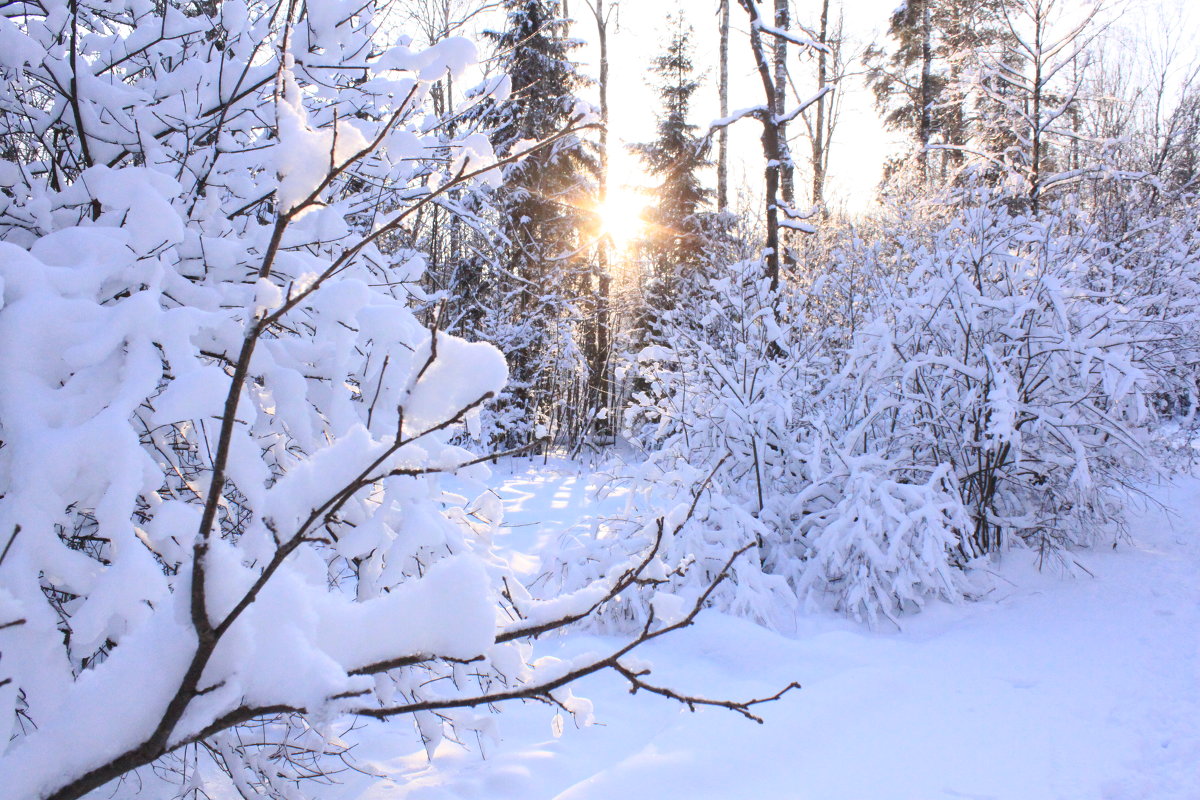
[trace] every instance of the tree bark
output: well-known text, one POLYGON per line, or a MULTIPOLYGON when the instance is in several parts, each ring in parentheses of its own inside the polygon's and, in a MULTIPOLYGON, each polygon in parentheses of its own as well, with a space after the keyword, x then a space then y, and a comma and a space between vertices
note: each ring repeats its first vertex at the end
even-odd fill
POLYGON ((765 162, 766 246, 765 250, 766 274, 773 297, 778 290, 780 281, 779 193, 781 166, 783 159, 782 137, 775 111, 777 104, 775 87, 762 39, 760 27, 762 22, 755 0, 738 0, 750 18, 750 42, 758 73, 763 86, 766 102, 760 117, 763 128, 762 143, 765 162))
MULTIPOLYGON (((813 180, 812 187, 812 199, 814 206, 824 209, 824 191, 828 143, 826 138, 827 96, 822 96, 817 100, 815 112, 816 120, 811 140, 813 180)), ((818 90, 824 89, 828 82, 828 53, 820 49, 817 53, 817 78, 818 90)), ((822 0, 818 43, 828 46, 828 24, 829 0, 822 0)))
POLYGON ((922 64, 920 94, 921 107, 919 117, 918 137, 920 142, 919 162, 921 167, 922 179, 926 186, 930 185, 931 177, 928 165, 928 150, 932 134, 932 105, 933 101, 932 70, 933 53, 932 46, 932 21, 930 4, 933 0, 922 0, 922 64))
MULTIPOLYGON (((787 41, 779 36, 774 38, 773 60, 775 91, 775 101, 774 112, 779 117, 783 117, 787 110, 786 105, 788 76, 787 57, 787 41)), ((780 170, 780 180, 782 199, 789 206, 794 204, 795 197, 794 180, 794 168, 787 145, 786 132, 786 124, 781 122, 777 124, 783 160, 780 170)), ((774 25, 778 30, 787 31, 790 27, 789 0, 775 0, 774 25)))
MULTIPOLYGON (((608 375, 611 349, 610 313, 611 291, 611 279, 609 259, 609 236, 601 236, 598 243, 596 289, 592 337, 593 344, 589 369, 589 381, 592 395, 599 409, 608 409, 611 402, 611 382, 608 375)), ((598 201, 601 208, 606 204, 608 195, 608 139, 609 107, 608 96, 609 66, 607 40, 608 18, 603 0, 595 0, 591 8, 596 20, 600 53, 600 61, 598 87, 599 91, 601 123, 599 134, 599 154, 598 201)))
MULTIPOLYGON (((728 87, 728 53, 730 18, 730 0, 719 0, 720 4, 719 86, 720 115, 723 120, 729 116, 728 87)), ((717 179, 717 208, 719 212, 728 209, 728 131, 726 126, 722 126, 717 135, 718 148, 717 179)))
MULTIPOLYGON (((787 63, 788 41, 778 35, 774 38, 773 61, 775 91, 773 108, 777 119, 775 123, 779 164, 779 183, 782 203, 790 209, 795 208, 794 166, 787 137, 786 124, 782 120, 787 110, 788 68, 787 63)), ((781 31, 787 31, 790 27, 789 0, 775 0, 774 27, 781 31)), ((784 228, 778 232, 779 246, 784 264, 789 267, 794 266, 795 260, 791 246, 790 229, 784 228)))

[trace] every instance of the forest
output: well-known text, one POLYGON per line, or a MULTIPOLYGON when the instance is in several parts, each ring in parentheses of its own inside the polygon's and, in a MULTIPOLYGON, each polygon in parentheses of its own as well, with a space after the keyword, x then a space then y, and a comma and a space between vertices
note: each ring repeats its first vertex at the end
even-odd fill
POLYGON ((0 627, 0 800, 408 800, 738 797, 891 800, 963 797, 1183 800, 1200 797, 1200 479, 1200 69, 1195 20, 1166 0, 910 0, 878 12, 845 0, 6 0, 0 3, 0 627), (843 177, 874 148, 888 150, 870 187, 856 190, 843 177))

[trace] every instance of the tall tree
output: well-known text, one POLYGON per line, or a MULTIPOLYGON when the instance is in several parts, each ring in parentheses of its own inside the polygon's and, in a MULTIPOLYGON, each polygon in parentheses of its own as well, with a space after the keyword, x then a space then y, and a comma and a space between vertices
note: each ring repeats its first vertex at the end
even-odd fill
POLYGON ((868 51, 868 79, 888 128, 910 132, 921 182, 925 187, 947 179, 963 158, 957 149, 933 149, 942 143, 961 144, 967 140, 969 123, 965 109, 970 104, 959 90, 978 62, 977 57, 984 47, 992 46, 1003 37, 1003 26, 996 24, 1009 0, 905 0, 890 18, 889 35, 894 43, 889 53, 874 45, 868 51))
MULTIPOLYGON (((572 135, 531 155, 506 174, 507 186, 498 194, 498 223, 503 235, 502 313, 509 317, 507 331, 494 335, 510 360, 513 411, 522 422, 504 434, 505 444, 522 444, 536 425, 547 425, 550 430, 567 405, 552 403, 559 383, 586 373, 587 365, 579 363, 581 348, 576 340, 575 302, 586 293, 585 234, 591 224, 596 161, 583 139, 572 135)), ((499 57, 499 69, 511 78, 511 97, 491 110, 492 141, 497 153, 510 154, 527 142, 545 139, 592 112, 576 95, 585 83, 570 55, 580 43, 568 36, 569 20, 561 16, 554 0, 505 0, 506 27, 491 34, 499 57)))
MULTIPOLYGON (((914 136, 922 182, 928 182, 928 148, 934 133, 933 104, 944 88, 944 79, 933 70, 933 13, 930 7, 932 0, 907 0, 893 12, 888 33, 895 43, 895 48, 883 63, 878 63, 870 70, 869 77, 879 107, 885 114, 885 124, 894 129, 907 129, 914 136)), ((882 59, 882 51, 874 50, 871 54, 882 59)))
POLYGON ((772 67, 763 36, 786 40, 801 47, 827 51, 828 47, 809 38, 801 38, 765 23, 756 0, 738 0, 749 19, 749 42, 756 69, 763 88, 765 102, 760 106, 748 109, 733 117, 723 120, 721 125, 728 125, 740 118, 751 117, 758 119, 762 126, 762 144, 764 160, 765 210, 766 241, 764 250, 765 270, 773 294, 780 285, 781 228, 809 231, 813 230, 794 209, 780 198, 780 187, 783 164, 791 163, 784 130, 788 122, 802 114, 833 88, 826 86, 785 114, 777 113, 779 103, 772 67))
MULTIPOLYGON (((789 205, 794 205, 795 198, 794 179, 794 165, 791 159, 787 141, 785 114, 786 114, 789 76, 787 63, 788 43, 786 36, 778 36, 774 39, 772 52, 775 88, 775 103, 774 112, 779 121, 779 131, 783 160, 780 171, 781 195, 784 202, 789 205)), ((774 26, 778 31, 787 32, 791 26, 789 0, 774 0, 774 26)))
POLYGON ((764 172, 766 241, 765 246, 765 268, 772 293, 777 290, 780 282, 779 187, 783 148, 779 120, 775 112, 776 106, 775 87, 762 37, 764 26, 756 0, 739 0, 750 20, 749 42, 763 89, 766 102, 756 114, 763 127, 761 139, 765 164, 764 172))
POLYGON ((696 126, 688 121, 691 99, 698 87, 691 55, 693 30, 678 15, 669 18, 670 37, 664 52, 654 59, 652 73, 657 79, 657 90, 662 104, 658 119, 657 136, 653 142, 633 146, 633 150, 644 160, 648 173, 659 181, 655 194, 657 201, 645 214, 649 229, 647 248, 649 252, 646 301, 641 324, 643 334, 654 329, 657 318, 675 307, 681 279, 701 267, 705 257, 705 237, 699 213, 710 195, 697 172, 709 163, 703 157, 703 142, 696 134, 696 126))
MULTIPOLYGON (((813 206, 824 209, 825 199, 825 184, 827 179, 833 133, 838 119, 839 95, 821 94, 813 105, 810 113, 805 113, 802 118, 810 147, 809 160, 812 178, 811 198, 813 206)), ((844 17, 840 7, 831 27, 830 10, 830 0, 822 0, 819 25, 816 31, 816 42, 826 49, 815 50, 816 84, 819 92, 837 84, 845 74, 847 61, 844 45, 844 17)))
POLYGON ((1023 206, 1037 214, 1047 193, 1077 180, 1091 168, 1070 169, 1071 146, 1079 137, 1074 122, 1083 89, 1080 65, 1087 62, 1089 49, 1105 26, 1099 21, 1099 3, 1076 10, 1063 7, 1055 0, 1009 0, 1005 7, 984 10, 992 27, 1002 34, 991 47, 981 48, 978 71, 971 87, 978 92, 983 121, 963 151, 986 161, 993 172, 1011 186, 1023 206))
MULTIPOLYGON (((719 0, 719 105, 721 119, 725 118, 729 115, 728 85, 729 64, 728 60, 730 19, 730 0, 719 0)), ((725 211, 728 206, 728 130, 723 125, 717 132, 718 159, 717 164, 717 211, 725 211)))
MULTIPOLYGON (((612 344, 611 313, 612 280, 609 263, 611 236, 599 236, 597 240, 596 264, 593 295, 587 334, 587 350, 590 397, 597 409, 608 409, 612 398, 611 361, 612 344)), ((600 57, 598 85, 600 104, 600 129, 599 134, 597 207, 605 209, 608 199, 608 140, 609 106, 608 98, 609 78, 608 31, 617 7, 616 2, 606 8, 605 0, 590 0, 588 7, 595 19, 600 57)))
MULTIPOLYGON (((484 242, 464 221, 464 217, 477 213, 486 193, 464 187, 455 189, 445 203, 430 204, 417 213, 411 228, 412 243, 426 255, 427 263, 423 281, 430 298, 426 311, 427 316, 443 302, 447 312, 441 322, 447 329, 479 339, 480 310, 475 302, 483 284, 482 260, 471 254, 484 242)), ((500 7, 501 0, 405 0, 390 7, 400 13, 404 30, 413 32, 417 42, 430 47, 479 27, 488 14, 500 7)), ((455 75, 448 70, 431 86, 430 99, 434 114, 444 115, 460 101, 463 87, 457 86, 455 75)), ((463 126, 463 119, 449 115, 440 132, 448 143, 463 126)), ((440 155, 448 158, 450 151, 447 147, 440 155)), ((481 120, 472 119, 475 128, 481 120)))

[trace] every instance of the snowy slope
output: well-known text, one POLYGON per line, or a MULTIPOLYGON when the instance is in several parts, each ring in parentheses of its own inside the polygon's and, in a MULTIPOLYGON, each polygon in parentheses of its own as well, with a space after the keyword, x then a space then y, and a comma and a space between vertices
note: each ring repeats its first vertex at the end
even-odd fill
MULTIPOLYGON (((1096 798, 1107 800, 1195 800, 1200 794, 1200 480, 1183 479, 1153 494, 1179 512, 1172 518, 1155 509, 1135 512, 1134 542, 1115 551, 1078 554, 1079 578, 1040 573, 1020 555, 999 566, 999 588, 985 601, 959 607, 939 606, 906 621, 904 631, 869 631, 831 616, 800 619, 798 636, 785 638, 736 619, 710 613, 692 630, 650 653, 657 675, 684 690, 727 696, 759 696, 793 679, 805 688, 764 710, 766 726, 713 710, 690 714, 658 698, 630 698, 619 681, 598 676, 575 691, 597 701, 599 725, 553 737, 550 710, 535 706, 510 708, 500 722, 501 740, 482 761, 477 752, 444 743, 430 765, 403 724, 373 732, 359 757, 394 777, 348 784, 344 795, 355 800, 456 800, 460 798, 599 800, 614 798, 810 798, 814 800, 878 800, 1096 798), (395 759, 396 747, 413 754, 395 759)), ((550 477, 538 468, 497 471, 513 522, 520 526, 541 514, 561 524, 598 509, 588 503, 588 477, 568 468, 550 477)), ((564 646, 573 651, 604 647, 603 639, 574 639, 564 646)), ((523 525, 510 534, 528 544, 546 531, 523 525)))

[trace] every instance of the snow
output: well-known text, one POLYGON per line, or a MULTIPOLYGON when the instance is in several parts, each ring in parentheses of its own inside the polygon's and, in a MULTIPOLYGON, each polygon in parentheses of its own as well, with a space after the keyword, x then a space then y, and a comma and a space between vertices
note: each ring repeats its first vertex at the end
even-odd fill
POLYGON ((169 201, 180 192, 179 184, 167 176, 149 169, 137 168, 112 169, 97 165, 85 171, 80 179, 104 208, 123 212, 125 219, 124 230, 129 231, 131 248, 140 255, 149 253, 159 248, 182 242, 184 235, 183 222, 173 210, 169 201))
MULTIPOLYGON (((446 421, 449 416, 447 409, 457 411, 477 402, 487 394, 498 392, 507 380, 507 368, 503 355, 491 344, 478 342, 472 343, 438 333, 437 354, 411 390, 405 401, 405 431, 414 434, 423 432, 446 421)), ((416 355, 415 364, 423 363, 429 356, 429 345, 423 345, 416 355)))
POLYGON ((329 650, 341 654, 349 668, 362 667, 401 653, 435 653, 459 659, 470 659, 486 652, 493 642, 495 631, 494 611, 487 593, 488 581, 482 563, 474 556, 464 555, 450 558, 436 564, 420 580, 404 584, 384 597, 346 607, 341 613, 323 621, 322 637, 329 650), (372 631, 371 636, 364 636, 363 631, 372 631))
POLYGON ((769 111, 765 105, 756 105, 734 111, 733 113, 723 118, 717 119, 709 123, 708 130, 705 137, 709 136, 718 129, 727 127, 744 118, 763 114, 769 111))
POLYGON ((801 47, 827 52, 831 52, 828 46, 807 37, 799 36, 791 32, 767 24, 758 19, 753 22, 754 27, 769 35, 786 41, 801 47))
POLYGON ((42 51, 34 40, 24 34, 17 25, 6 17, 0 17, 0 64, 8 68, 15 68, 27 63, 36 63, 42 57, 42 51))
POLYGON ((421 80, 437 80, 448 72, 456 78, 479 60, 475 43, 464 37, 449 37, 427 48, 414 51, 406 46, 396 46, 389 49, 373 65, 374 72, 379 73, 389 70, 396 70, 416 72, 421 80))
POLYGON ((336 122, 331 129, 314 130, 310 125, 302 100, 302 93, 289 70, 285 70, 283 80, 285 88, 283 100, 276 104, 279 143, 274 152, 275 166, 279 179, 277 198, 281 211, 291 211, 306 200, 322 185, 332 168, 340 168, 369 146, 366 137, 350 122, 336 122))
POLYGON ((80 775, 116 756, 138 742, 144 726, 154 721, 153 715, 169 701, 179 676, 185 671, 189 660, 188 630, 169 613, 156 614, 132 637, 116 648, 101 669, 87 671, 66 692, 60 703, 47 714, 38 728, 47 735, 18 740, 0 769, 0 785, 13 798, 37 797, 65 775, 80 775), (80 724, 80 720, 105 720, 104 736, 98 738, 90 725, 80 724), (177 642, 179 647, 163 648, 162 642, 177 642))
MULTIPOLYGON (((587 408, 571 399, 594 374, 582 334, 588 305, 566 302, 567 270, 500 270, 505 249, 533 247, 546 264, 562 262, 565 238, 537 220, 545 214, 487 191, 502 182, 492 137, 508 161, 538 145, 493 130, 593 125, 597 109, 527 74, 523 33, 480 67, 475 44, 455 36, 422 50, 355 0, 329 0, 293 18, 271 4, 222 2, 219 42, 210 17, 143 0, 75 6, 56 0, 0 21, 0 65, 11 79, 0 111, 15 145, 0 167, 0 710, 0 800, 59 796, 142 764, 91 797, 423 798, 794 797, 1188 798, 1200 796, 1197 507, 1200 478, 1149 488, 1158 501, 1125 516, 1116 487, 1152 480, 1152 412, 1194 414, 1196 227, 1192 209, 1167 207, 1114 245, 1097 232, 1127 230, 1130 219, 1059 209, 1023 217, 1012 210, 1090 172, 999 171, 1013 195, 972 191, 949 217, 929 207, 880 219, 876 231, 830 238, 828 294, 810 305, 803 284, 781 283, 750 253, 677 294, 706 317, 699 328, 665 314, 664 347, 617 360, 613 377, 641 385, 605 458, 639 450, 635 465, 513 459, 492 472, 460 438, 508 448, 536 430, 539 447, 558 447, 587 408), (692 715, 660 693, 734 699, 768 696, 796 680, 806 688, 756 709, 766 726, 712 708, 692 715), (315 749, 346 749, 355 770, 314 773, 343 783, 292 787, 315 749), (442 211, 460 219, 446 239, 472 266, 408 250, 440 238, 442 211), (485 228, 506 215, 542 232, 494 237, 485 228), (657 637, 675 621, 691 621, 701 595, 715 606, 681 636, 657 637), (497 307, 512 277, 521 282, 520 314, 497 307), (844 342, 834 329, 803 342, 847 310, 855 319, 844 342)), ((988 86, 961 87, 1012 114, 1020 154, 1032 129, 1059 135, 988 86)), ((536 74, 567 77, 571 40, 537 54, 536 74)), ((755 56, 766 58, 758 34, 824 47, 764 24, 749 2, 755 56)), ((514 169, 511 199, 544 191, 514 169)), ((814 215, 779 206, 793 229, 814 215)), ((614 351, 637 342, 614 327, 614 351)))
MULTIPOLYGON (((658 683, 719 697, 763 696, 796 679, 804 688, 760 709, 763 726, 716 709, 690 713, 661 698, 629 695, 623 681, 612 675, 592 676, 573 690, 594 702, 597 725, 578 727, 567 718, 561 738, 551 709, 510 705, 500 723, 501 741, 483 761, 476 751, 443 741, 430 763, 403 726, 371 728, 358 752, 365 764, 389 776, 343 785, 337 800, 449 800, 484 797, 494 800, 607 800, 612 797, 813 800, 988 798, 995 800, 1187 800, 1200 796, 1200 521, 1185 512, 1200 505, 1200 480, 1185 477, 1152 493, 1182 513, 1176 517, 1157 510, 1138 510, 1133 541, 1116 549, 1073 554, 1083 568, 1068 576, 1036 569, 1030 554, 1013 554, 995 568, 1002 577, 993 593, 976 603, 935 605, 901 620, 902 630, 872 630, 826 613, 805 615, 788 636, 716 612, 702 615, 695 627, 646 650, 658 683), (394 755, 407 742, 411 755, 394 755)), ((563 526, 614 512, 621 498, 593 499, 604 478, 564 464, 517 461, 496 471, 514 528, 502 536, 524 549, 540 537, 522 522, 541 514, 563 526)), ((616 639, 580 635, 559 644, 563 658, 612 647, 616 639)))
MULTIPOLYGON (((485 168, 496 161, 495 156, 490 140, 485 136, 477 133, 469 135, 463 139, 460 152, 453 163, 450 172, 455 175, 472 173, 485 168)), ((483 182, 493 187, 501 185, 503 175, 499 168, 485 171, 480 177, 483 182)))

